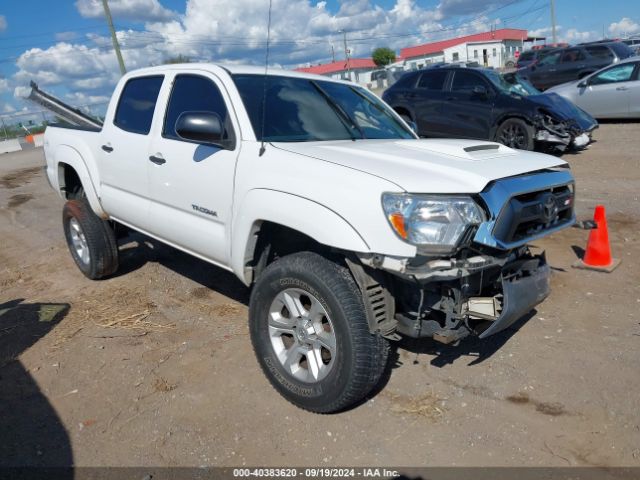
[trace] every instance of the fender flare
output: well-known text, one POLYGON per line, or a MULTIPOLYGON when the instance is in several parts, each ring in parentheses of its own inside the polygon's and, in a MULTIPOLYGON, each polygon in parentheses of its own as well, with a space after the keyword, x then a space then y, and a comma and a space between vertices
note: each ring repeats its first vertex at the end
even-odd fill
POLYGON ((72 167, 76 172, 82 184, 87 199, 93 211, 102 218, 106 219, 108 216, 101 206, 98 194, 88 168, 81 154, 74 148, 68 145, 62 144, 57 147, 54 156, 56 169, 55 170, 57 177, 57 186, 59 193, 61 193, 62 179, 60 177, 60 168, 63 164, 72 167))
POLYGON ((330 208, 310 199, 281 191, 268 189, 254 189, 249 191, 239 204, 234 209, 237 213, 232 229, 231 258, 232 269, 245 284, 250 285, 251 277, 245 269, 247 260, 253 257, 255 242, 254 236, 262 222, 269 221, 298 231, 327 246, 355 252, 369 252, 370 248, 366 241, 348 221, 330 208))

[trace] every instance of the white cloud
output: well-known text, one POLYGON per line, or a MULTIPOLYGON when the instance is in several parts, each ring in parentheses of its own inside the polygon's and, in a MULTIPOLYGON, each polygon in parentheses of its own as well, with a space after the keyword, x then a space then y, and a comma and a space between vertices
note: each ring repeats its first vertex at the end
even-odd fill
MULTIPOLYGON (((417 0, 397 0, 388 8, 381 7, 372 0, 342 0, 337 11, 328 10, 325 0, 273 0, 270 62, 272 66, 290 67, 330 60, 333 44, 337 60, 343 58, 343 29, 347 31, 348 44, 353 56, 369 57, 374 47, 387 46, 397 50, 403 47, 486 30, 494 20, 481 16, 467 23, 444 23, 442 12, 437 8, 422 7, 417 0)), ((268 2, 252 0, 187 0, 184 14, 178 15, 169 11, 156 0, 110 0, 112 12, 117 15, 149 20, 142 31, 117 31, 127 70, 161 63, 166 59, 180 54, 195 60, 235 63, 264 64, 268 2)), ((109 95, 120 74, 110 37, 93 34, 86 35, 83 44, 64 33, 64 40, 46 49, 33 48, 23 53, 16 62, 18 71, 11 80, 14 85, 26 87, 31 79, 54 94, 61 95, 73 102, 91 103, 98 98, 109 95)), ((76 0, 76 7, 85 16, 102 16, 101 0, 76 0)), ((451 1, 443 0, 441 6, 448 3, 451 8, 451 1)), ((493 0, 491 4, 498 4, 505 0, 493 0)))
MULTIPOLYGON (((573 44, 599 39, 600 35, 595 31, 581 31, 575 28, 566 29, 560 25, 556 25, 556 31, 558 38, 558 42, 573 44)), ((546 37, 546 43, 552 43, 552 28, 548 26, 534 30, 528 32, 530 36, 542 37, 546 37)))
POLYGON ((21 86, 16 86, 14 90, 14 97, 19 99, 23 99, 27 97, 30 93, 31 89, 29 87, 21 86))
POLYGON ((2 108, 3 113, 9 114, 14 112, 17 110, 13 106, 9 104, 5 104, 4 106, 3 104, 3 110, 2 108))
POLYGON ((7 18, 2 15, 0 15, 0 32, 4 31, 7 27, 7 23, 6 19, 7 18))
POLYGON ((483 1, 473 0, 442 0, 437 9, 444 15, 468 15, 486 11, 493 7, 498 7, 502 5, 506 5, 514 2, 511 0, 487 0, 483 1))
POLYGON ((0 94, 5 92, 9 91, 9 83, 8 79, 4 78, 0 78, 0 94))
MULTIPOLYGON (((175 13, 161 5, 158 0, 110 0, 109 7, 113 17, 135 21, 149 22, 150 21, 168 21, 175 17, 175 13)), ((76 0, 76 7, 82 16, 88 18, 96 18, 101 17, 105 14, 101 0, 76 0)))
POLYGON ((597 32, 593 31, 580 31, 574 28, 570 28, 565 32, 561 35, 561 40, 571 44, 584 42, 588 41, 595 40, 598 36, 597 32))
POLYGON ((640 25, 628 17, 624 17, 618 22, 612 22, 608 28, 609 33, 613 36, 618 37, 622 37, 638 33, 640 32, 640 25))

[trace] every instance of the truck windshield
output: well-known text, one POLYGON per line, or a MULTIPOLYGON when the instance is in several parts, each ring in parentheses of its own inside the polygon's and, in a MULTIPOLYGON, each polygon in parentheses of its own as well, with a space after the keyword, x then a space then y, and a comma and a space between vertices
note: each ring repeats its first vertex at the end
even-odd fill
POLYGON ((267 76, 265 97, 265 75, 235 74, 233 78, 249 116, 258 141, 289 142, 370 139, 409 139, 416 138, 412 131, 399 122, 386 104, 365 89, 335 82, 273 75, 267 76), (263 127, 263 105, 266 106, 263 127))

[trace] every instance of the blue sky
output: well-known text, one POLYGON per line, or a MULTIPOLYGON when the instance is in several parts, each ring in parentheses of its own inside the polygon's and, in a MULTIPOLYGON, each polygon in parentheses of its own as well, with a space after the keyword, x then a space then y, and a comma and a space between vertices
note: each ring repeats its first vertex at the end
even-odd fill
MULTIPOLYGON (((349 44, 355 56, 368 57, 373 48, 386 45, 396 49, 430 41, 489 29, 493 25, 527 29, 535 34, 549 35, 550 18, 547 0, 273 0, 273 64, 289 67, 330 60, 332 44, 339 59, 343 50, 340 29, 348 30, 349 44)), ((0 3, 0 115, 39 108, 20 98, 28 91, 29 80, 34 79, 45 89, 63 97, 77 105, 98 104, 106 101, 119 75, 102 13, 101 0, 29 0, 28 5, 12 0, 0 3)), ((122 44, 126 64, 129 69, 160 63, 167 58, 180 54, 201 60, 260 63, 263 59, 267 8, 267 0, 109 0, 122 44)), ((640 2, 625 0, 556 0, 559 37, 565 41, 576 42, 607 36, 640 33, 640 2)))

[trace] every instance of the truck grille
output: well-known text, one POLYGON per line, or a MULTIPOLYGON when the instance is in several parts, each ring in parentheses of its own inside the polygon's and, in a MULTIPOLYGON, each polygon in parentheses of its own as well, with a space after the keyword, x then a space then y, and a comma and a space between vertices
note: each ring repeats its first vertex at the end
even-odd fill
POLYGON ((549 189, 517 195, 511 198, 499 214, 494 225, 493 234, 497 240, 506 244, 525 241, 530 238, 537 237, 549 230, 555 230, 573 222, 574 195, 571 186, 564 185, 549 189))

